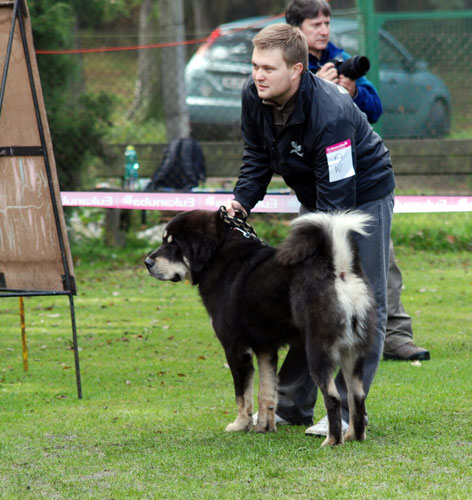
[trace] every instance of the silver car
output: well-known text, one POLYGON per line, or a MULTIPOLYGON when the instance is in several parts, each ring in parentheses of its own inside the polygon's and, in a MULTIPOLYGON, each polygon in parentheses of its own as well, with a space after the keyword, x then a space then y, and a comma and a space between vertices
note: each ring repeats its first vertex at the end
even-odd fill
MULTIPOLYGON (((221 25, 216 28, 187 64, 185 76, 187 93, 187 101, 193 137, 206 140, 240 138, 241 89, 251 71, 252 39, 261 28, 273 23, 282 22, 283 18, 253 17, 221 25)), ((382 135, 387 138, 398 137, 440 137, 448 134, 450 126, 451 97, 444 82, 428 70, 425 62, 414 58, 394 37, 384 30, 379 30, 379 66, 380 95, 384 111, 382 118, 382 135)), ((355 20, 333 17, 331 21, 331 40, 351 55, 358 54, 358 26, 355 20)))

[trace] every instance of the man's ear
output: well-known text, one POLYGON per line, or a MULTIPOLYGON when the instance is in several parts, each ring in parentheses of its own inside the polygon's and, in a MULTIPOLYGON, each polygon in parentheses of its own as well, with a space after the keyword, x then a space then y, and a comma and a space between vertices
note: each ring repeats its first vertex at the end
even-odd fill
POLYGON ((302 73, 304 69, 304 67, 302 63, 300 62, 298 63, 296 63, 292 68, 292 78, 295 79, 299 77, 302 73))

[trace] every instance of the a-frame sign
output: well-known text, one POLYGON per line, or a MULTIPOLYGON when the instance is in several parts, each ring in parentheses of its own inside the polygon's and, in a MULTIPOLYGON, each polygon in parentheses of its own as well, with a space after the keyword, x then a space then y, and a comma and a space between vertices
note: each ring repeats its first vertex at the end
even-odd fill
POLYGON ((72 261, 61 200, 52 144, 42 92, 34 48, 29 12, 25 0, 0 1, 0 62, 1 78, 0 95, 0 297, 58 295, 69 296, 78 398, 82 396, 73 296, 76 292, 72 261))

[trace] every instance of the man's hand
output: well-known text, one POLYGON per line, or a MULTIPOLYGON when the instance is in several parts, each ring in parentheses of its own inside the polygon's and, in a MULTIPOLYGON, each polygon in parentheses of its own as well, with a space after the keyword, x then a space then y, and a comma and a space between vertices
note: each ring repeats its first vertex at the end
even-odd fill
POLYGON ((338 83, 339 79, 339 76, 334 64, 335 63, 329 62, 325 64, 317 71, 316 76, 317 76, 328 81, 330 81, 334 83, 338 83))
POLYGON ((340 85, 347 90, 353 99, 357 93, 357 89, 356 82, 347 77, 343 75, 339 75, 334 65, 332 62, 328 62, 320 68, 316 74, 319 77, 332 82, 340 85))
POLYGON ((247 217, 247 213, 246 211, 239 202, 234 199, 232 200, 228 200, 225 205, 225 207, 227 211, 230 216, 234 217, 235 215, 236 210, 242 211, 241 212, 245 215, 243 216, 247 217))
POLYGON ((356 83, 355 81, 343 75, 339 75, 339 81, 338 83, 348 91, 352 98, 356 97, 357 92, 357 88, 356 83))

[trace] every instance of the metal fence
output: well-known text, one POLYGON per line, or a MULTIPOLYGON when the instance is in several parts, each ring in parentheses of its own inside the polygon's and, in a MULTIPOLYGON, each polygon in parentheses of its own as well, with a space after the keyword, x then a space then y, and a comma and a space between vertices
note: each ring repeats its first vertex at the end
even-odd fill
MULTIPOLYGON (((160 33, 150 33, 144 40, 137 32, 91 33, 77 33, 76 46, 82 52, 68 55, 78 59, 82 68, 83 88, 89 92, 105 92, 113 96, 114 107, 111 127, 105 142, 112 144, 167 143, 163 110, 165 97, 186 94, 193 136, 199 139, 237 139, 239 131, 239 102, 242 82, 250 70, 251 30, 238 30, 227 31, 226 36, 216 39, 191 60, 186 79, 179 81, 173 89, 162 89, 165 72, 175 71, 175 61, 169 61, 170 48, 159 45, 170 41, 160 33)), ((442 19, 439 12, 436 19, 394 19, 385 23, 378 47, 379 73, 377 79, 384 110, 379 130, 386 138, 405 137, 446 137, 456 139, 470 139, 472 135, 472 86, 470 58, 472 47, 472 17, 442 19)), ((365 51, 362 35, 362 17, 358 12, 347 11, 333 17, 349 19, 353 23, 331 35, 335 41, 353 55, 365 51)), ((187 62, 202 44, 189 43, 186 47, 187 62)), ((53 58, 55 54, 39 54, 37 58, 53 58)), ((187 40, 192 41, 193 33, 186 33, 187 40)), ((77 148, 81 148, 80 138, 75 138, 77 148)))

